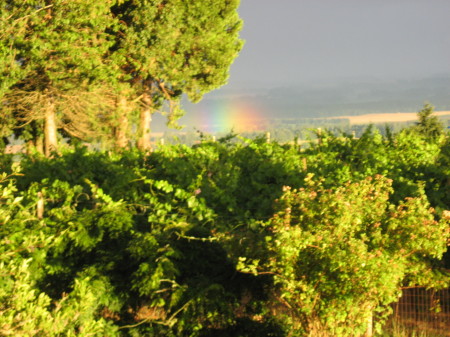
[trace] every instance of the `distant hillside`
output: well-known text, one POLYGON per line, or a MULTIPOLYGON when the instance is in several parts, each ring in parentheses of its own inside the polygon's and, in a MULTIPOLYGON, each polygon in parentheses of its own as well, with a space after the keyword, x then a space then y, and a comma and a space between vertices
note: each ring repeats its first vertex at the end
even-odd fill
POLYGON ((389 82, 375 81, 347 81, 311 86, 302 86, 286 88, 277 88, 270 91, 268 95, 264 97, 265 106, 278 115, 309 117, 322 117, 348 115, 357 115, 371 113, 390 113, 404 111, 417 111, 423 106, 424 102, 431 102, 439 110, 450 110, 450 77, 446 78, 433 78, 427 79, 389 82))
MULTIPOLYGON (((441 76, 422 79, 414 79, 390 81, 384 81, 373 79, 349 79, 293 85, 287 85, 283 87, 236 90, 221 89, 208 94, 198 105, 184 102, 183 105, 187 113, 180 121, 181 125, 200 128, 214 119, 216 122, 224 119, 228 115, 239 110, 239 116, 246 117, 247 114, 257 114, 261 120, 287 119, 322 118, 346 116, 355 116, 367 114, 378 114, 419 111, 426 101, 432 103, 437 110, 446 111, 450 110, 450 76, 441 76)), ((164 130, 164 119, 157 117, 153 128, 156 132, 164 130)), ((234 123, 239 124, 239 117, 234 123)))

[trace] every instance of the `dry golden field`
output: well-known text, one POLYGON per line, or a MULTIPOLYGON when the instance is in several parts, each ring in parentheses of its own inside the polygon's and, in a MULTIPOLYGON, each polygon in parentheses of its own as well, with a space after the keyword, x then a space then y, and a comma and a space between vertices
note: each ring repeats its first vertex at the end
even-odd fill
MULTIPOLYGON (((413 121, 417 120, 417 112, 399 112, 397 113, 389 113, 371 114, 367 114, 355 116, 347 116, 331 117, 328 119, 345 119, 349 120, 350 125, 367 124, 372 124, 388 123, 413 121)), ((437 111, 433 113, 438 116, 450 116, 450 111, 437 111)))

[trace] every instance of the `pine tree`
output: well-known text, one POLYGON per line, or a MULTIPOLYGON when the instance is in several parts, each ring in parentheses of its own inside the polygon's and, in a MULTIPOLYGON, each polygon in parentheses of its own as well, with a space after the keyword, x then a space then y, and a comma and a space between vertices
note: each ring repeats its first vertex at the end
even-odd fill
POLYGON ((24 21, 17 18, 13 19, 12 15, 8 9, 9 5, 6 3, 1 3, 0 6, 0 137, 2 144, 6 138, 12 134, 12 129, 15 123, 12 114, 5 108, 3 98, 9 87, 12 85, 22 77, 24 72, 20 64, 20 60, 16 60, 14 51, 11 47, 11 37, 14 31, 17 37, 20 32, 24 30, 24 21))
POLYGON ((9 57, 9 63, 2 63, 1 78, 2 107, 9 116, 13 116, 17 125, 31 125, 35 122, 43 126, 44 146, 46 155, 57 149, 59 128, 64 129, 71 134, 86 129, 84 124, 89 116, 94 123, 95 116, 92 111, 104 106, 93 99, 84 99, 83 104, 73 104, 82 96, 94 96, 98 94, 93 88, 106 81, 104 62, 104 56, 108 51, 111 44, 110 35, 105 32, 115 24, 110 11, 110 3, 85 0, 66 1, 62 0, 27 0, 23 1, 8 1, 0 7, 1 26, 9 28, 1 36, 1 58, 9 57))
MULTIPOLYGON (((191 101, 198 102, 204 94, 226 83, 229 68, 243 45, 238 36, 242 24, 237 12, 240 0, 195 0, 191 1, 175 0, 152 0, 146 1, 128 0, 117 6, 113 10, 123 24, 119 33, 113 57, 118 69, 124 71, 118 78, 130 84, 132 97, 127 98, 127 102, 139 100, 140 106, 138 136, 138 147, 143 150, 149 149, 149 140, 150 122, 155 111, 167 109, 168 123, 173 124, 182 114, 179 104, 182 95, 186 94, 191 101)), ((121 115, 122 121, 119 125, 120 135, 127 134, 123 129, 127 126, 125 112, 121 115)), ((121 140, 117 142, 120 147, 125 142, 121 140)))
POLYGON ((149 148, 150 121, 154 112, 167 110, 168 124, 172 124, 183 114, 179 104, 183 93, 192 101, 197 102, 205 93, 226 83, 229 68, 243 45, 238 36, 241 24, 237 11, 239 0, 210 0, 206 1, 158 0, 141 1, 133 0, 114 0, 106 2, 94 2, 87 0, 35 0, 15 1, 11 0, 0 6, 1 27, 6 31, 0 37, 0 79, 2 84, 0 90, 1 108, 8 121, 22 127, 22 133, 34 139, 34 145, 43 143, 47 155, 57 148, 58 129, 70 136, 83 139, 101 138, 113 130, 116 147, 123 148, 128 145, 131 125, 138 124, 138 147, 144 150, 149 148))
POLYGON ((417 113, 418 118, 418 122, 415 127, 418 132, 428 138, 435 139, 443 134, 444 128, 442 123, 437 116, 433 115, 434 111, 434 107, 430 104, 426 104, 421 111, 417 113))

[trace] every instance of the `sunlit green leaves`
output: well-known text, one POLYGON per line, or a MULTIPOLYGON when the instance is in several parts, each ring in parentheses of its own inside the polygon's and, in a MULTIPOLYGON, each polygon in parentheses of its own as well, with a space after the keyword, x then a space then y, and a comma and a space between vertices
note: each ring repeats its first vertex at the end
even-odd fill
MULTIPOLYGON (((302 328, 312 333, 311 326, 318 326, 335 336, 345 336, 359 331, 363 333, 367 326, 367 319, 375 310, 380 313, 383 308, 389 313, 388 304, 395 301, 404 282, 425 285, 434 284, 431 275, 426 272, 427 265, 423 257, 441 258, 446 249, 446 242, 449 237, 448 220, 436 221, 425 197, 410 198, 395 206, 388 201, 392 192, 391 181, 381 176, 331 189, 324 188, 321 182, 309 179, 305 188, 295 189, 286 186, 277 206, 279 210, 272 219, 270 231, 274 233, 274 240, 269 242, 270 251, 267 269, 274 273, 274 279, 282 294, 301 322, 305 322, 302 328), (429 277, 425 284, 423 276, 419 279, 414 276, 425 274, 429 277)), ((436 286, 442 280, 437 277, 436 286)))
MULTIPOLYGON (((289 144, 268 143, 264 140, 229 139, 218 142, 206 141, 193 147, 181 146, 164 146, 147 156, 139 152, 107 153, 78 148, 51 159, 35 156, 21 158, 21 173, 3 174, 0 179, 0 235, 1 274, 0 285, 2 333, 14 331, 23 335, 39 330, 48 336, 89 332, 99 336, 158 335, 171 336, 225 333, 240 335, 249 330, 255 335, 283 336, 327 331, 334 336, 345 336, 364 331, 371 314, 381 323, 389 312, 389 304, 398 298, 401 286, 417 285, 445 287, 450 277, 439 265, 448 237, 448 142, 428 142, 407 132, 391 135, 389 140, 369 129, 361 139, 322 134, 327 139, 304 150, 289 144), (19 327, 19 319, 29 316, 36 318, 19 327), (388 176, 369 175, 373 172, 382 172, 388 176), (439 206, 436 213, 430 204, 439 206)), ((10 158, 6 156, 0 160, 7 172, 13 172, 10 158)))

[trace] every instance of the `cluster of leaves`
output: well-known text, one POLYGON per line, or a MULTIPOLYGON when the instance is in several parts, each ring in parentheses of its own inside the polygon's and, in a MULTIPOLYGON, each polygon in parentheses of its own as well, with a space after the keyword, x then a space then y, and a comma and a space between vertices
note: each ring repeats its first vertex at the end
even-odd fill
POLYGON ((389 305, 398 298, 402 286, 415 285, 445 287, 449 279, 440 262, 449 238, 448 193, 449 136, 428 137, 413 129, 384 137, 369 128, 361 138, 322 132, 318 141, 303 149, 296 145, 268 143, 263 139, 231 141, 227 138, 194 146, 165 146, 149 155, 136 152, 113 154, 77 148, 51 159, 37 155, 21 158, 20 167, 5 155, 0 161, 4 173, 1 180, 0 207, 1 240, 0 335, 91 336, 301 336, 320 332, 335 336, 363 333, 369 319, 374 313, 380 326, 389 311, 389 305))

